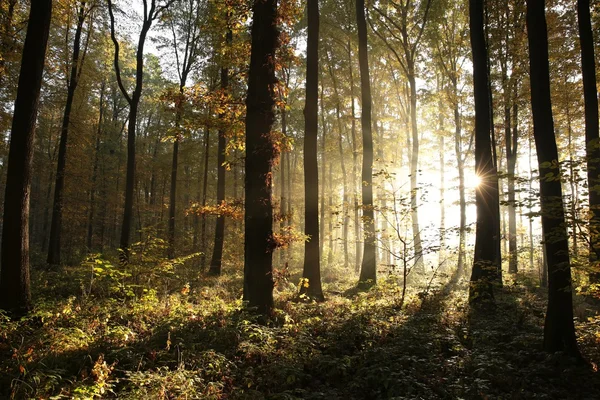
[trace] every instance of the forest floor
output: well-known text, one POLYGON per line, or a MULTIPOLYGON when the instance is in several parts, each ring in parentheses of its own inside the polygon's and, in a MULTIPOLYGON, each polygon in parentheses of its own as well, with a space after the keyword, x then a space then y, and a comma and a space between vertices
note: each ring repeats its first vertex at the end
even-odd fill
POLYGON ((354 276, 341 281, 332 279, 333 271, 325 275, 326 302, 320 304, 295 302, 295 286, 281 277, 276 294, 276 316, 265 326, 241 308, 241 274, 191 279, 174 272, 156 278, 154 287, 148 287, 113 265, 102 260, 89 264, 53 272, 34 272, 35 310, 28 318, 14 322, 0 315, 0 398, 52 399, 71 398, 170 399, 590 399, 600 399, 600 377, 595 363, 600 362, 600 319, 595 308, 578 298, 576 304, 578 340, 588 364, 583 365, 563 355, 548 355, 541 350, 545 304, 544 293, 525 277, 519 277, 496 294, 497 306, 485 313, 472 313, 466 302, 467 286, 461 281, 451 287, 443 279, 428 288, 410 289, 404 305, 399 304, 401 285, 392 275, 367 292, 354 289, 354 276))

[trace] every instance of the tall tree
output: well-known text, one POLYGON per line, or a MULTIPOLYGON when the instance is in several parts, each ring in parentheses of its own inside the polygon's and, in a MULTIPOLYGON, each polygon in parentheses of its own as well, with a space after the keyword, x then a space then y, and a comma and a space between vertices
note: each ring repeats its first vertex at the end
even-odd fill
POLYGON ((551 101, 547 27, 545 15, 545 0, 527 0, 526 22, 528 35, 530 72, 531 98, 535 142, 539 168, 542 224, 545 251, 548 268, 548 303, 544 329, 544 349, 550 352, 564 351, 579 357, 573 321, 571 271, 567 231, 565 225, 561 181, 561 173, 558 161, 558 153, 555 136, 551 101))
POLYGON ((16 316, 22 315, 30 309, 31 303, 29 268, 29 213, 34 134, 40 92, 52 11, 52 0, 38 0, 31 3, 28 26, 23 50, 17 95, 14 108, 10 141, 2 233, 0 283, 0 308, 16 316))
POLYGON ((144 47, 148 33, 153 23, 176 0, 169 0, 159 5, 156 0, 143 0, 143 18, 142 27, 139 34, 136 52, 135 83, 131 96, 123 83, 119 60, 120 46, 116 34, 113 0, 107 0, 110 19, 111 38, 114 45, 114 65, 118 86, 129 107, 127 138, 127 160, 124 209, 120 240, 120 245, 122 261, 127 262, 128 258, 128 250, 133 217, 136 159, 136 128, 139 105, 143 88, 144 68, 144 47))
MULTIPOLYGON (((226 130, 225 113, 223 112, 218 115, 222 123, 218 133, 217 178, 217 205, 222 205, 225 201, 225 171, 227 131, 226 130)), ((223 248, 224 244, 225 222, 225 216, 220 213, 217 217, 215 232, 215 238, 212 257, 209 269, 209 272, 214 275, 220 275, 221 273, 223 248)), ((227 65, 228 60, 222 60, 220 75, 221 75, 221 85, 222 97, 226 100, 229 89, 229 68, 227 65)), ((228 11, 226 18, 226 31, 224 40, 226 48, 230 46, 233 38, 229 20, 230 16, 228 11)))
POLYGON ((476 202, 477 214, 475 248, 469 296, 469 301, 473 303, 482 303, 493 299, 493 284, 499 263, 499 255, 500 239, 496 233, 499 226, 499 217, 496 206, 499 198, 496 167, 492 151, 491 130, 491 112, 490 108, 491 100, 487 62, 487 49, 484 30, 484 0, 469 0, 470 32, 473 63, 473 75, 475 114, 475 169, 480 182, 476 189, 476 202))
POLYGON ((177 186, 179 147, 182 136, 179 132, 183 115, 184 93, 190 73, 196 65, 200 55, 200 21, 204 9, 200 0, 185 0, 180 8, 169 14, 169 25, 172 35, 172 45, 175 56, 176 65, 179 82, 179 96, 176 102, 176 110, 175 121, 176 135, 173 146, 173 153, 171 171, 171 178, 168 231, 168 258, 175 258, 176 193, 177 186))
POLYGON ((319 36, 319 7, 318 0, 307 0, 308 28, 307 56, 306 95, 304 112, 305 122, 304 153, 305 220, 305 233, 308 238, 305 244, 303 278, 308 281, 301 286, 301 292, 319 301, 324 300, 321 284, 320 259, 319 204, 318 151, 318 87, 319 73, 318 58, 319 36))
POLYGON ((374 157, 371 114, 372 104, 368 57, 367 28, 365 13, 365 0, 356 0, 356 9, 359 50, 359 61, 361 84, 362 107, 361 112, 361 123, 363 142, 362 185, 362 198, 364 233, 364 248, 359 281, 376 283, 376 267, 375 226, 373 202, 373 161, 374 157))
MULTIPOLYGON (((590 214, 589 230, 590 234, 590 261, 596 262, 600 261, 600 190, 598 186, 600 182, 600 157, 599 120, 594 43, 590 14, 590 0, 577 0, 577 8, 581 54, 581 65, 583 81, 585 108, 585 131, 587 171, 590 214)), ((600 271, 596 271, 595 280, 600 280, 600 271)))
POLYGON ((275 120, 274 108, 275 104, 274 87, 277 83, 275 72, 275 55, 279 42, 279 33, 277 25, 277 0, 254 0, 252 9, 253 13, 253 21, 251 31, 251 57, 248 78, 246 125, 245 189, 244 300, 261 315, 265 316, 271 313, 273 306, 272 254, 275 247, 273 235, 273 218, 271 168, 277 156, 275 145, 271 129, 275 120))
POLYGON ((417 120, 417 72, 418 58, 424 30, 428 21, 432 0, 421 0, 418 6, 409 1, 398 2, 390 0, 385 3, 390 5, 387 9, 373 8, 380 17, 381 29, 374 29, 375 33, 387 46, 400 66, 409 83, 410 93, 410 124, 412 149, 410 155, 411 215, 416 269, 423 273, 424 269, 423 250, 418 210, 419 188, 418 180, 419 168, 419 136, 417 120))
POLYGON ((87 1, 83 0, 79 2, 73 46, 70 73, 68 78, 66 103, 64 110, 58 154, 56 178, 54 193, 54 204, 52 210, 52 219, 50 229, 50 234, 47 259, 47 264, 54 265, 60 264, 61 260, 61 234, 63 207, 64 186, 66 167, 68 134, 71 123, 71 113, 76 90, 83 66, 85 55, 87 48, 87 39, 83 53, 81 55, 81 41, 85 20, 91 9, 87 1))

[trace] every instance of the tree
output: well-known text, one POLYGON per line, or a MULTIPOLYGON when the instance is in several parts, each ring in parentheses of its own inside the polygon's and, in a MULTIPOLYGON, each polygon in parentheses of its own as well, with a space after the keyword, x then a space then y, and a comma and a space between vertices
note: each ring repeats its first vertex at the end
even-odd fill
POLYGON ((244 298, 250 308, 255 308, 258 313, 265 316, 271 313, 273 303, 272 253, 275 247, 273 232, 272 180, 271 169, 277 157, 277 152, 271 130, 275 119, 274 108, 275 104, 274 87, 277 83, 275 75, 275 54, 279 43, 277 23, 277 0, 255 0, 252 7, 253 19, 251 34, 251 57, 248 75, 248 90, 246 102, 247 111, 246 116, 245 202, 244 285, 244 298))
MULTIPOLYGON (((590 234, 590 261, 596 262, 600 261, 600 190, 598 186, 600 182, 600 150, 599 121, 594 44, 591 22, 589 0, 577 0, 577 9, 581 55, 581 65, 583 81, 585 108, 585 131, 588 193, 590 212, 589 230, 590 234)), ((599 281, 600 273, 596 270, 594 280, 599 281)))
POLYGON ((320 301, 324 300, 321 284, 320 269, 320 260, 319 203, 318 152, 317 144, 318 140, 318 107, 319 67, 318 57, 319 37, 319 7, 318 0, 307 0, 308 28, 306 90, 306 95, 304 112, 305 122, 304 153, 304 163, 305 217, 305 232, 307 239, 305 243, 303 277, 306 281, 301 286, 301 293, 320 301))
POLYGON ((374 154, 371 118, 371 109, 372 105, 367 46, 367 30, 364 0, 356 0, 356 8, 359 50, 359 59, 362 101, 361 122, 363 141, 362 186, 362 198, 364 233, 364 249, 359 282, 371 281, 374 285, 376 281, 376 269, 375 226, 373 202, 373 181, 372 174, 374 154))
MULTIPOLYGON (((222 122, 221 126, 218 133, 217 176, 217 206, 224 205, 225 199, 225 164, 227 133, 225 125, 228 123, 225 120, 226 114, 223 112, 218 115, 222 122)), ((215 232, 215 239, 212 257, 209 269, 209 272, 214 275, 220 275, 221 273, 225 226, 225 216, 220 213, 217 217, 215 232)), ((220 75, 221 75, 221 89, 223 98, 227 99, 229 89, 229 67, 227 66, 228 60, 222 60, 220 75)), ((233 35, 230 26, 230 13, 228 10, 226 18, 226 31, 224 41, 224 45, 226 49, 231 46, 233 35)))
POLYGON ((498 202, 498 190, 496 166, 492 151, 491 132, 491 97, 488 74, 487 61, 487 50, 484 29, 484 0, 469 0, 469 7, 471 47, 473 59, 473 75, 475 114, 475 169, 480 182, 476 189, 476 202, 477 214, 475 248, 469 296, 469 301, 478 304, 493 300, 493 283, 499 263, 499 238, 497 232, 499 225, 498 215, 495 206, 498 202))
POLYGON ((83 53, 81 55, 81 41, 84 23, 88 15, 94 7, 94 4, 88 5, 87 1, 84 0, 79 2, 73 47, 70 72, 68 79, 66 104, 64 110, 58 154, 56 178, 54 193, 54 204, 52 210, 52 217, 48 250, 47 263, 51 265, 58 265, 61 261, 61 234, 63 207, 63 197, 66 167, 68 134, 71 123, 71 113, 76 90, 82 70, 85 57, 87 50, 87 46, 91 29, 91 21, 83 53))
POLYGON ((571 270, 562 196, 561 174, 558 162, 558 153, 554 131, 554 125, 551 102, 547 28, 545 14, 545 0, 527 0, 526 22, 528 35, 530 72, 531 100, 535 142, 539 168, 540 184, 540 196, 543 234, 548 271, 548 304, 544 327, 544 349, 549 352, 563 351, 579 357, 573 320, 571 270))
POLYGON ((175 230, 176 198, 178 167, 179 146, 181 138, 180 129, 183 115, 184 93, 189 75, 196 65, 200 55, 200 26, 203 9, 201 0, 186 0, 181 8, 170 14, 169 23, 172 35, 172 45, 175 56, 176 65, 179 82, 179 95, 176 101, 176 111, 175 120, 176 136, 174 141, 171 174, 168 232, 168 258, 175 258, 175 230))
POLYGON ((462 66, 468 57, 468 30, 465 9, 467 5, 460 2, 451 7, 446 7, 447 11, 439 21, 439 29, 433 32, 433 39, 434 53, 443 75, 449 82, 445 87, 446 94, 451 105, 454 119, 454 144, 459 184, 459 203, 460 213, 457 270, 457 277, 465 274, 465 246, 467 229, 466 216, 465 171, 465 163, 472 150, 472 136, 467 149, 463 145, 464 140, 463 135, 461 106, 463 94, 461 88, 461 76, 462 66))
POLYGON ((114 7, 112 0, 107 0, 110 19, 111 38, 114 45, 114 65, 118 85, 129 106, 127 137, 127 159, 125 193, 124 209, 120 240, 120 245, 122 260, 126 262, 128 258, 128 251, 133 215, 133 208, 135 181, 136 157, 136 128, 139 105, 143 88, 144 68, 144 47, 148 33, 153 23, 175 0, 169 0, 160 5, 154 0, 143 0, 143 23, 139 35, 136 53, 135 82, 133 93, 129 94, 123 83, 119 59, 119 42, 116 36, 115 27, 114 7))
POLYGON ((51 19, 52 7, 52 0, 31 1, 30 14, 22 57, 18 88, 12 123, 2 230, 0 284, 0 308, 16 316, 21 316, 31 308, 31 301, 29 271, 29 213, 34 134, 40 92, 51 19))
POLYGON ((377 35, 387 46, 400 66, 409 83, 410 91, 410 113, 411 139, 412 145, 410 161, 411 207, 411 215, 414 241, 415 263, 416 270, 424 271, 423 250, 418 210, 419 188, 418 184, 419 164, 419 137, 417 119, 417 61, 424 30, 428 20, 432 0, 422 0, 417 7, 409 1, 400 3, 390 0, 388 9, 381 9, 375 6, 374 9, 381 18, 380 22, 383 27, 383 32, 377 29, 373 29, 377 35), (422 10, 422 16, 416 15, 422 10), (401 50, 395 50, 398 46, 401 50), (395 47, 394 43, 400 44, 395 47))

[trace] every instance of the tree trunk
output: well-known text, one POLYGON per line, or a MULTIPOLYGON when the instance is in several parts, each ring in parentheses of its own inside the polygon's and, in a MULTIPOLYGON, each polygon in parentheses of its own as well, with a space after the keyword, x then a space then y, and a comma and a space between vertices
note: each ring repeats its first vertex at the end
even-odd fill
POLYGON ((497 209, 495 205, 498 200, 497 172, 494 163, 491 138, 491 121, 490 102, 491 94, 489 89, 487 59, 487 51, 484 30, 484 0, 469 0, 470 28, 471 43, 473 58, 473 70, 475 113, 475 161, 476 173, 481 182, 476 189, 476 198, 477 216, 475 249, 469 296, 470 303, 479 304, 493 300, 493 282, 496 278, 497 270, 499 239, 497 232, 499 225, 497 209))
POLYGON ((272 254, 275 247, 273 240, 273 223, 271 167, 277 156, 274 146, 271 130, 274 122, 274 99, 273 88, 276 83, 275 70, 275 53, 278 46, 277 11, 277 0, 256 0, 253 4, 253 20, 251 32, 251 57, 248 78, 246 126, 245 191, 245 205, 244 282, 244 298, 250 308, 255 308, 257 313, 267 317, 271 313, 273 306, 272 254))
MULTIPOLYGON (((599 131, 599 120, 594 44, 591 22, 589 0, 577 0, 577 7, 581 53, 585 108, 585 127, 587 174, 589 191, 590 219, 589 223, 590 239, 590 261, 600 261, 600 191, 597 187, 600 183, 600 154, 599 131)), ((592 277, 595 283, 600 282, 600 273, 597 269, 592 277)))
POLYGON ((354 208, 354 222, 355 244, 355 271, 359 272, 362 257, 360 243, 360 209, 358 201, 358 190, 357 186, 358 172, 358 150, 356 132, 356 118, 355 109, 354 86, 354 76, 353 71, 351 43, 349 41, 347 45, 348 53, 348 63, 350 71, 350 82, 351 104, 351 131, 353 156, 352 173, 352 182, 351 184, 354 208))
POLYGON ((457 266, 457 276, 461 277, 465 274, 464 261, 465 257, 466 225, 466 206, 464 165, 466 156, 462 147, 462 124, 458 100, 458 90, 457 79, 452 79, 454 99, 456 99, 453 105, 454 109, 453 112, 454 116, 455 130, 454 138, 455 140, 455 153, 457 161, 457 166, 459 182, 459 207, 460 211, 459 234, 459 240, 457 266))
MULTIPOLYGON (((222 125, 218 133, 217 178, 217 206, 224 205, 225 201, 225 182, 226 140, 226 130, 222 125)), ((224 239, 225 227, 225 218, 223 214, 218 214, 216 219, 215 238, 211 262, 209 268, 209 273, 217 276, 221 274, 224 239)), ((221 89, 225 95, 229 89, 229 67, 221 67, 221 89)), ((222 123, 224 123, 226 115, 222 113, 218 116, 222 123)), ((231 30, 226 35, 226 42, 229 43, 231 39, 231 30)))
POLYGON ((23 50, 17 95, 14 108, 9 149, 5 200, 2 230, 0 284, 0 308, 17 317, 24 315, 31 307, 29 264, 29 216, 30 192, 33 152, 34 132, 51 18, 52 8, 52 0, 39 0, 31 2, 29 21, 23 50))
POLYGON ((306 98, 304 111, 305 121, 304 154, 305 221, 305 233, 308 238, 305 242, 303 277, 304 281, 300 288, 300 293, 319 301, 325 301, 321 285, 320 258, 319 204, 318 147, 318 56, 319 34, 319 11, 318 0, 307 0, 308 28, 307 55, 306 98))
MULTIPOLYGON (((438 103, 439 121, 439 133, 440 169, 440 189, 439 187, 440 199, 440 243, 438 259, 438 263, 440 267, 445 263, 446 238, 445 231, 445 213, 446 209, 445 198, 445 136, 443 104, 441 96, 438 103)), ((441 92, 441 87, 439 89, 441 92)))
MULTIPOLYGON (((204 166, 202 182, 202 193, 201 206, 204 211, 207 199, 208 175, 209 160, 210 146, 210 130, 207 125, 205 129, 205 133, 204 166)), ((206 213, 203 212, 201 216, 201 231, 200 235, 201 249, 201 269, 204 271, 206 264, 206 254, 207 250, 206 235, 206 213)))
MULTIPOLYGON (((144 70, 144 47, 148 32, 154 20, 158 17, 158 13, 155 0, 152 0, 149 7, 144 7, 144 19, 140 33, 136 53, 135 85, 133 92, 130 97, 122 82, 121 77, 119 61, 119 44, 115 35, 115 24, 113 10, 112 0, 108 0, 108 9, 110 18, 111 38, 115 47, 114 56, 114 63, 117 81, 119 88, 129 105, 129 111, 127 135, 127 157, 124 208, 120 241, 120 259, 122 263, 128 263, 130 236, 133 218, 133 209, 135 182, 136 156, 135 141, 136 143, 136 127, 139 104, 143 87, 144 70)), ((164 7, 159 10, 164 10, 164 7)))
POLYGON ((564 351, 576 356, 580 356, 576 340, 573 318, 571 272, 567 234, 565 224, 557 147, 555 137, 551 101, 547 29, 544 0, 528 0, 526 18, 529 47, 531 97, 535 139, 540 175, 540 194, 543 234, 546 247, 545 252, 548 264, 548 305, 544 328, 544 350, 551 352, 564 351))
POLYGON ((95 206, 96 186, 98 174, 99 155, 101 138, 103 127, 104 105, 104 94, 106 81, 103 81, 101 85, 99 110, 98 127, 96 134, 96 140, 94 152, 94 161, 91 182, 92 180, 92 186, 90 194, 90 203, 88 221, 87 237, 86 244, 89 252, 90 250, 91 252, 94 227, 95 206))
POLYGON ((80 3, 74 40, 70 74, 68 82, 67 96, 62 125, 58 156, 56 179, 54 193, 54 203, 53 207, 47 261, 48 265, 56 265, 60 264, 62 215, 63 205, 63 197, 67 151, 67 145, 71 113, 75 92, 78 84, 78 80, 81 67, 79 61, 80 56, 81 38, 85 16, 85 0, 80 3))
POLYGON ((359 282, 366 284, 376 284, 376 267, 375 226, 373 202, 373 184, 372 173, 374 154, 373 145, 371 113, 372 104, 367 47, 367 30, 365 14, 365 0, 356 0, 357 23, 359 44, 359 60, 362 98, 361 123, 363 139, 362 186, 363 227, 364 235, 364 249, 359 282))
POLYGON ((349 266, 348 234, 348 232, 350 221, 350 216, 348 212, 349 197, 348 193, 347 176, 345 162, 345 156, 343 146, 343 126, 341 116, 341 102, 336 79, 328 54, 327 53, 328 69, 332 80, 336 102, 336 118, 338 130, 338 143, 340 158, 340 163, 342 175, 343 189, 342 216, 343 214, 342 235, 342 240, 344 251, 344 267, 346 270, 349 266))
POLYGON ((507 68, 506 63, 502 63, 502 83, 504 102, 504 119, 505 141, 505 147, 507 166, 508 222, 508 241, 509 247, 508 251, 509 257, 509 273, 514 274, 518 272, 516 216, 515 175, 518 145, 518 122, 516 113, 517 109, 516 94, 513 99, 513 107, 514 115, 511 115, 511 87, 516 93, 517 87, 516 82, 511 82, 507 76, 507 68))
POLYGON ((410 115, 411 121, 412 145, 410 161, 410 174, 411 196, 411 214, 413 238, 414 244, 415 272, 424 272, 424 264, 422 243, 419 220, 418 209, 418 191, 419 193, 418 180, 419 141, 417 121, 417 113, 416 109, 417 103, 416 80, 414 73, 414 65, 411 70, 410 68, 408 79, 410 87, 410 115))
POLYGON ((319 210, 320 214, 320 223, 319 227, 320 231, 319 254, 324 258, 324 250, 323 252, 325 237, 325 174, 327 169, 325 165, 327 127, 325 119, 324 102, 323 100, 324 96, 323 86, 321 84, 320 97, 320 103, 322 127, 321 154, 321 183, 320 206, 319 210))

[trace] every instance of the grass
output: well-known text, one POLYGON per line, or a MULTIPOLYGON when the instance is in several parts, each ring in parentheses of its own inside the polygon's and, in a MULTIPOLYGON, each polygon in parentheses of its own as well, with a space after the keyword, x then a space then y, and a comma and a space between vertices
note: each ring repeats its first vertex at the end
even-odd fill
POLYGON ((281 273, 276 292, 276 314, 265 327, 243 309, 241 301, 241 271, 218 278, 203 277, 192 272, 189 261, 159 267, 150 258, 144 263, 129 266, 124 275, 111 270, 111 263, 101 260, 56 272, 35 272, 34 279, 36 309, 29 317, 17 322, 0 316, 0 398, 77 399, 107 398, 136 399, 462 399, 600 398, 600 380, 594 363, 599 361, 600 322, 596 306, 578 301, 578 332, 581 348, 590 363, 583 366, 561 355, 548 355, 541 350, 545 295, 523 276, 497 293, 497 308, 487 313, 473 313, 466 304, 467 289, 462 281, 449 287, 442 278, 428 291, 411 289, 403 306, 398 303, 402 288, 392 275, 367 291, 354 290, 355 276, 340 270, 335 275, 345 279, 326 279, 326 303, 296 303, 295 279, 281 273))

